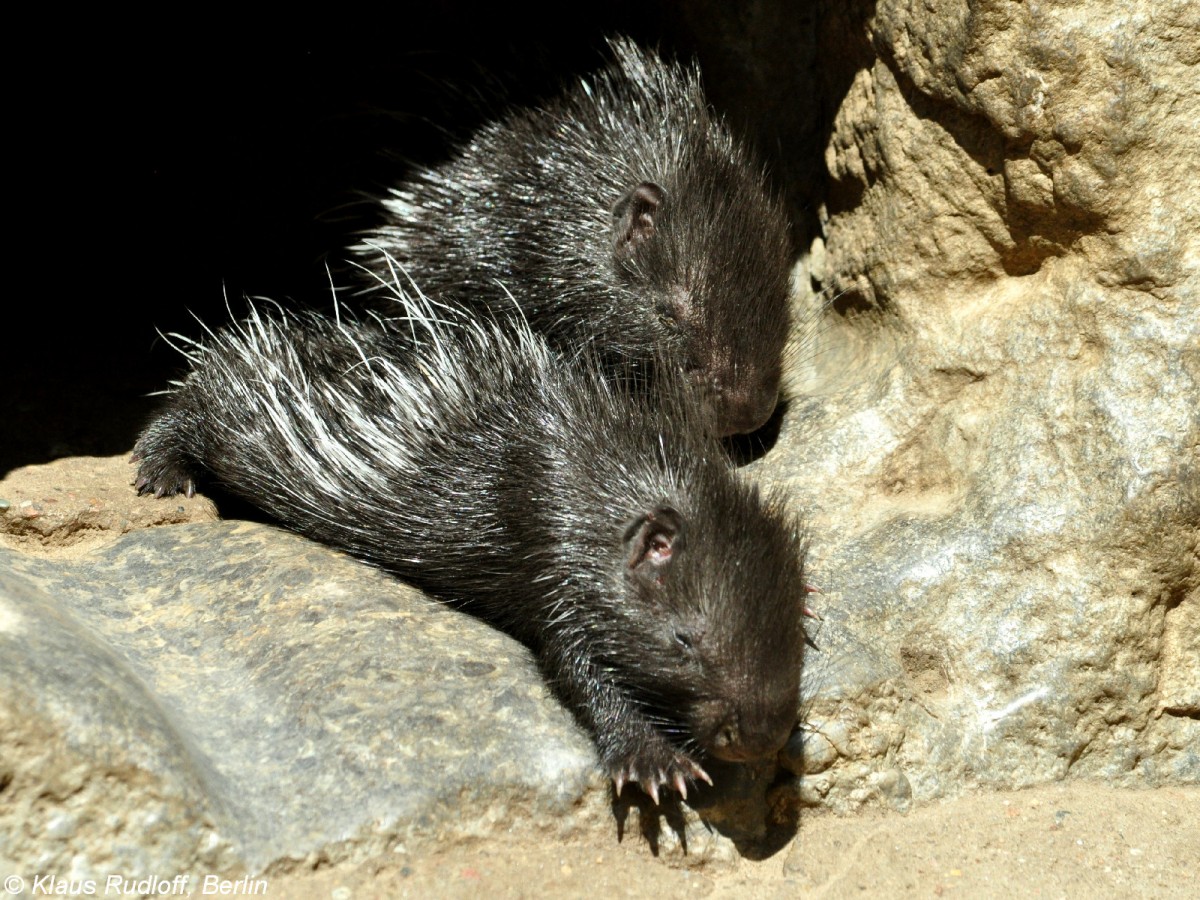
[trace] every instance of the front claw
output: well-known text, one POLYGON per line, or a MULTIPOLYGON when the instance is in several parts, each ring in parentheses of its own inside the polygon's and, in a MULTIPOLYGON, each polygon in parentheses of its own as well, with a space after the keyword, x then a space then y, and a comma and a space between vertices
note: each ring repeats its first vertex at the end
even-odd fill
POLYGON ((649 754, 629 759, 611 775, 616 795, 620 796, 625 785, 634 781, 658 806, 660 802, 660 789, 673 789, 679 793, 681 799, 686 800, 688 796, 687 785, 689 781, 703 781, 712 786, 712 780, 705 770, 689 756, 679 751, 671 751, 668 759, 651 759, 649 754))
POLYGON ((144 463, 133 485, 139 496, 152 495, 158 499, 178 494, 184 494, 187 498, 191 498, 195 495, 196 489, 195 481, 191 476, 179 471, 168 471, 153 475, 146 473, 144 463))

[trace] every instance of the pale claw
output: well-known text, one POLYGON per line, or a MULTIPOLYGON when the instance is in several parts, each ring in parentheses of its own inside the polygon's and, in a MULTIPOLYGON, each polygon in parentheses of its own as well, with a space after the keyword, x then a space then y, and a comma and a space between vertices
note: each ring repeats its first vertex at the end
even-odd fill
MULTIPOLYGON (((802 605, 802 615, 821 621, 821 616, 816 613, 806 605, 802 605)), ((816 593, 823 593, 822 589, 818 586, 811 584, 804 584, 804 591, 809 594, 816 593)))
POLYGON ((710 787, 713 783, 709 775, 693 759, 678 753, 667 765, 647 769, 644 760, 642 768, 635 764, 627 764, 611 776, 616 796, 620 797, 625 786, 630 783, 636 783, 645 794, 653 800, 656 805, 662 805, 664 792, 672 790, 677 791, 683 801, 688 799, 688 780, 705 781, 710 787))
POLYGON ((686 783, 681 773, 676 772, 674 778, 674 786, 681 796, 683 800, 687 800, 687 794, 686 783))

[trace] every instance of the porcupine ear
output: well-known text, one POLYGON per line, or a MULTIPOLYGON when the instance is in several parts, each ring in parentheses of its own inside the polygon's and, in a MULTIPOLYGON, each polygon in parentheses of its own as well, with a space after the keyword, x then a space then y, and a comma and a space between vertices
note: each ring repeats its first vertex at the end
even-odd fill
POLYGON ((665 193, 661 187, 651 182, 642 182, 617 202, 613 209, 614 241, 614 256, 620 261, 633 255, 641 243, 653 236, 655 229, 655 218, 659 208, 665 198, 665 193))
POLYGON ((675 552, 682 539, 683 519, 677 511, 669 507, 659 507, 637 519, 627 530, 625 537, 626 558, 629 571, 634 578, 647 583, 659 583, 670 569, 675 552))

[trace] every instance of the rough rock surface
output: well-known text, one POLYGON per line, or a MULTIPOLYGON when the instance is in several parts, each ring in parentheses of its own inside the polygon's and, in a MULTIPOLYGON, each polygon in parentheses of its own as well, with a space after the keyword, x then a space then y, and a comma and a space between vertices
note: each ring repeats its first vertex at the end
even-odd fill
POLYGON ((829 591, 819 606, 828 618, 807 678, 811 699, 806 759, 794 756, 805 802, 850 805, 873 796, 895 805, 978 786, 1015 787, 1076 774, 1123 784, 1196 783, 1200 774, 1200 197, 1192 171, 1200 153, 1200 18, 1188 3, 881 3, 835 10, 822 18, 825 45, 847 49, 828 77, 849 76, 825 154, 832 183, 804 272, 832 303, 808 318, 807 370, 793 373, 791 412, 759 475, 784 481, 812 524, 814 579, 829 591))
POLYGON ((37 551, 65 552, 73 549, 84 551, 95 544, 110 541, 114 535, 154 526, 216 520, 217 512, 211 501, 201 496, 190 498, 180 496, 161 503, 147 502, 129 489, 134 471, 124 457, 67 457, 48 464, 22 467, 7 474, 0 482, 0 546, 37 551))
POLYGON ((72 562, 0 551, 0 766, 5 802, 0 813, 0 857, 27 863, 20 869, 99 878, 108 872, 257 871, 280 859, 387 852, 413 834, 433 837, 488 820, 529 819, 551 828, 569 827, 583 789, 596 779, 591 745, 547 692, 524 648, 481 623, 430 601, 386 576, 279 529, 252 523, 213 523, 154 529, 125 536, 72 562))

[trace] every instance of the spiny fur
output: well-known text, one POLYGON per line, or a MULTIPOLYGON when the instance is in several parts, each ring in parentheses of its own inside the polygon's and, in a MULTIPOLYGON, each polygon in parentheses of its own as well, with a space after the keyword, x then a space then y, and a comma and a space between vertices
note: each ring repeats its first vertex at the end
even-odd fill
POLYGON ((707 777, 700 763, 707 756, 736 760, 767 757, 780 748, 795 721, 803 643, 803 548, 792 518, 730 470, 719 443, 697 424, 685 394, 664 383, 649 395, 614 384, 587 355, 569 366, 527 327, 468 320, 417 297, 400 297, 405 315, 365 325, 345 316, 259 311, 192 344, 189 371, 137 443, 138 491, 161 495, 192 491, 198 478, 209 478, 303 534, 339 547, 503 628, 532 647, 558 693, 594 735, 604 766, 617 784, 638 780, 656 799, 660 786, 685 791, 687 781, 707 777))
POLYGON ((622 38, 611 43, 615 62, 538 109, 518 109, 484 127, 442 166, 417 169, 382 201, 387 221, 355 248, 365 264, 389 282, 381 249, 412 271, 427 293, 490 309, 493 315, 522 317, 560 352, 589 347, 619 366, 652 364, 664 351, 705 390, 714 429, 722 434, 753 430, 768 417, 778 397, 781 357, 788 328, 789 274, 792 256, 785 213, 765 182, 764 171, 707 105, 696 68, 670 63, 622 38), (520 310, 514 310, 508 289, 520 299, 520 310))

